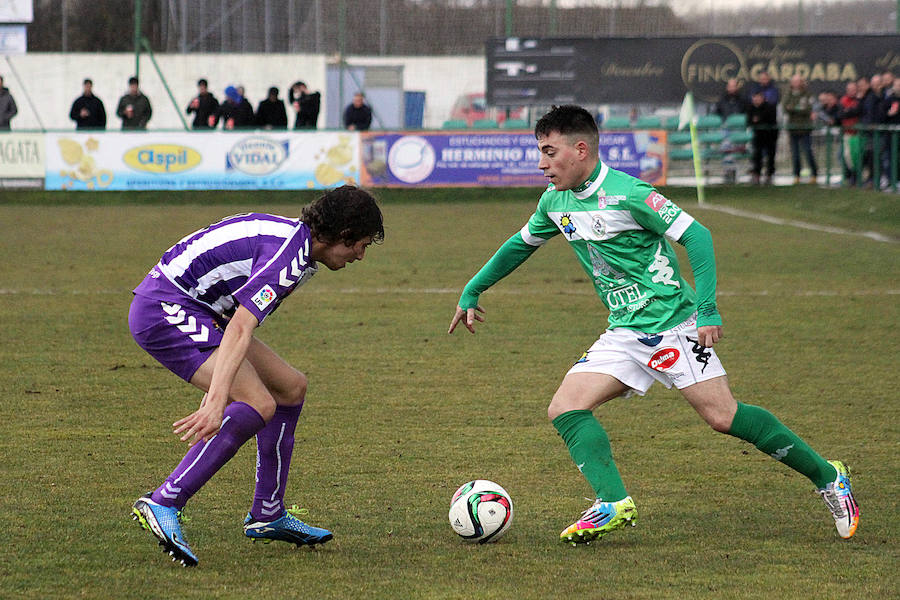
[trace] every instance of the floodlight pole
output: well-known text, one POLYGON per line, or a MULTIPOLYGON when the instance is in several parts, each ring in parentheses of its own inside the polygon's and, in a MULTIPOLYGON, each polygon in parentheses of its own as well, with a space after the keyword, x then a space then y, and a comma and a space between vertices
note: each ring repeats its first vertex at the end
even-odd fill
POLYGON ((135 62, 134 77, 139 78, 140 59, 142 32, 141 16, 142 10, 142 0, 135 0, 134 23, 134 42, 135 62))

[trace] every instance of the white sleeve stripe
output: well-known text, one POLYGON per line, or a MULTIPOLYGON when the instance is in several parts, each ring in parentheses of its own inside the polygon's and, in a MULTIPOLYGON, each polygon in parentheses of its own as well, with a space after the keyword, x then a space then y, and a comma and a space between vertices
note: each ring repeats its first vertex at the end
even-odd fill
POLYGON ((694 222, 694 218, 683 210, 665 232, 665 237, 673 241, 679 240, 688 227, 694 222))
POLYGON ((534 246, 540 246, 546 243, 549 240, 531 234, 527 222, 520 231, 523 241, 529 245, 534 246))

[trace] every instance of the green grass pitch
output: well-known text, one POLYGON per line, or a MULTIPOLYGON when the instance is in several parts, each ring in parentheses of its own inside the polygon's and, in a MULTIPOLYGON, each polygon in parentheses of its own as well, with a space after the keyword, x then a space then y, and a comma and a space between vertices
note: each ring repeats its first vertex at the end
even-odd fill
POLYGON ((279 309, 257 334, 311 378, 308 400, 299 424, 287 501, 310 509, 309 522, 334 530, 335 539, 317 551, 249 543, 240 528, 252 496, 255 449, 250 443, 188 504, 185 532, 201 562, 196 570, 177 568, 130 519, 130 504, 165 478, 184 452, 169 424, 193 410, 201 396, 146 356, 129 337, 126 320, 131 291, 170 243, 231 213, 260 210, 295 216, 311 196, 304 193, 1 193, 0 198, 0 407, 0 598, 614 598, 896 598, 900 519, 898 482, 900 315, 900 220, 897 194, 800 188, 780 190, 743 188, 708 189, 708 202, 822 225, 882 233, 892 242, 767 223, 696 207, 690 190, 664 190, 712 230, 716 244, 719 298, 727 335, 718 347, 738 399, 767 407, 824 454, 850 464, 862 515, 859 533, 850 541, 839 540, 826 509, 808 481, 741 441, 709 431, 676 392, 656 386, 643 398, 615 400, 596 411, 610 435, 621 472, 639 508, 639 524, 584 548, 558 543, 557 534, 586 507, 590 491, 546 417, 546 405, 568 367, 603 331, 607 314, 563 241, 557 238, 482 297, 488 318, 476 334, 445 332, 461 287, 503 241, 525 223, 540 193, 535 190, 378 190, 386 220, 386 242, 340 273, 322 272, 279 309), (451 531, 445 514, 455 487, 475 477, 495 480, 511 493, 517 514, 509 532, 496 545, 468 546, 451 531))

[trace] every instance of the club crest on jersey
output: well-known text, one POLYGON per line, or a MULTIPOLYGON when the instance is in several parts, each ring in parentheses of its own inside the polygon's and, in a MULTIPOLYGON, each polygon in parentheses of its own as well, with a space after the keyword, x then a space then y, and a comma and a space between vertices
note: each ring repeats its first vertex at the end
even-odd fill
POLYGON ((605 222, 601 216, 598 215, 594 217, 592 224, 592 230, 597 236, 602 238, 605 234, 606 228, 605 222))
POLYGON ((255 294, 253 295, 252 300, 257 307, 261 310, 263 310, 276 299, 276 295, 273 289, 267 284, 255 294))
POLYGON ((576 227, 574 223, 571 219, 571 215, 568 213, 562 215, 560 219, 560 226, 565 234, 569 236, 575 233, 576 227))

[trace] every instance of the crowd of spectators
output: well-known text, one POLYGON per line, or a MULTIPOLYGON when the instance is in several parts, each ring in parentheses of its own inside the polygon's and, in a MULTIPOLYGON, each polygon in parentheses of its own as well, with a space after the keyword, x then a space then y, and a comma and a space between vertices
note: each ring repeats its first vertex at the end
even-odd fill
MULTIPOLYGON (((219 128, 226 130, 255 129, 285 130, 289 127, 288 106, 294 113, 293 129, 317 129, 321 103, 321 92, 309 90, 305 82, 297 81, 290 87, 286 105, 278 87, 270 87, 267 95, 254 110, 242 85, 227 85, 221 103, 210 90, 207 79, 198 79, 197 93, 186 108, 186 114, 193 117, 192 128, 196 130, 211 130, 219 128)), ((145 130, 152 116, 151 102, 140 90, 138 78, 131 77, 128 84, 128 91, 120 99, 115 113, 122 121, 122 130, 145 130)), ((92 80, 84 79, 82 95, 73 102, 70 115, 78 130, 107 129, 107 118, 103 102, 94 95, 92 80)), ((361 92, 357 92, 344 111, 344 128, 351 130, 367 130, 371 125, 372 111, 361 92)), ((0 129, 9 127, 9 119, 15 115, 15 104, 0 78, 0 129), (8 115, 3 111, 7 103, 12 107, 8 115)))
POLYGON ((780 89, 766 72, 761 73, 745 95, 738 80, 728 80, 723 96, 712 106, 712 111, 724 119, 733 114, 747 114, 747 124, 753 129, 753 146, 750 172, 754 183, 771 183, 775 170, 775 156, 779 134, 782 128, 787 132, 795 183, 800 183, 805 161, 811 183, 816 183, 819 171, 812 142, 812 134, 815 129, 829 128, 839 142, 840 153, 837 157, 847 184, 856 185, 859 174, 863 176, 862 184, 871 184, 876 171, 886 178, 891 171, 891 155, 888 135, 873 136, 872 130, 884 125, 900 125, 900 79, 888 71, 847 82, 842 94, 834 89, 827 89, 815 96, 810 93, 805 78, 794 74, 786 89, 780 89))

